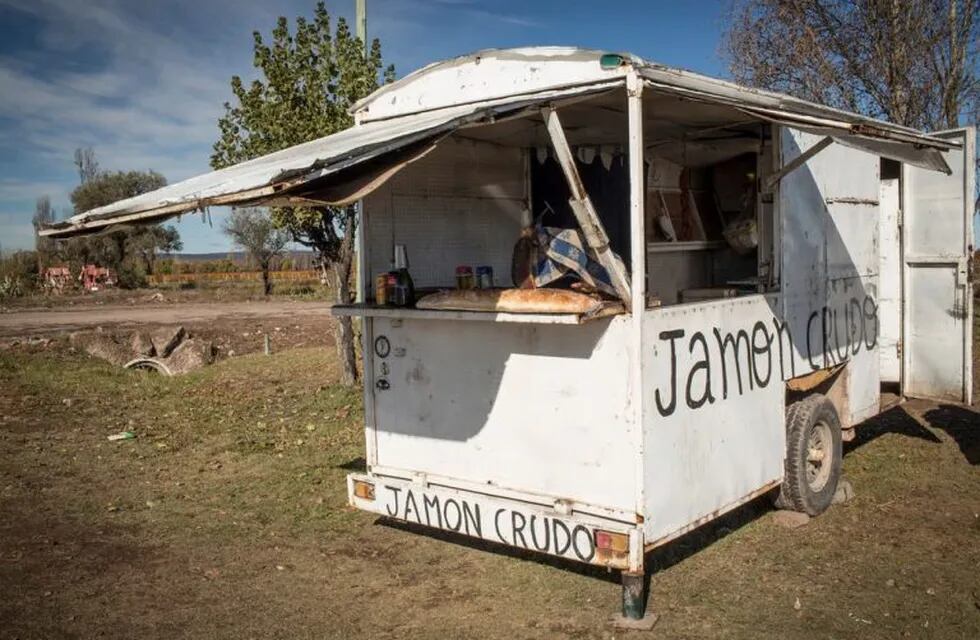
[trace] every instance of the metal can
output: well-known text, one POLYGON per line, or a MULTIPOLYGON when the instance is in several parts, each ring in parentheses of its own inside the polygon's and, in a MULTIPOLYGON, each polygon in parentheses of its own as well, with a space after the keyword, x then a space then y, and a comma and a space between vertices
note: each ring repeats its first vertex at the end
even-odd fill
POLYGON ((477 288, 484 289, 492 289, 494 286, 493 270, 491 266, 485 265, 477 266, 475 272, 475 283, 477 288))
POLYGON ((378 305, 387 305, 388 303, 387 289, 388 285, 388 272, 377 275, 375 281, 375 303, 378 305))
POLYGON ((474 288, 475 282, 473 271, 469 265, 458 265, 455 270, 457 288, 465 290, 474 288))
POLYGON ((388 272, 385 274, 386 280, 386 291, 385 296, 387 305, 397 305, 398 303, 396 299, 397 285, 397 272, 388 272))

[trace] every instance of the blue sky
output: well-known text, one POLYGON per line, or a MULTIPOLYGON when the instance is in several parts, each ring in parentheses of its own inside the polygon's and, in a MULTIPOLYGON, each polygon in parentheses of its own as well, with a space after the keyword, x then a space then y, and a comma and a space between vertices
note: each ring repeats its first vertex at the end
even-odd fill
MULTIPOLYGON (((0 245, 5 251, 34 245, 30 220, 37 197, 48 194, 60 216, 70 213, 69 193, 79 182, 71 156, 78 146, 93 146, 104 169, 156 169, 173 182, 208 171, 208 160, 223 102, 230 98, 229 79, 234 74, 252 76, 251 31, 270 32, 277 16, 311 15, 315 0, 160 0, 152 3, 129 0, 0 0, 0 245)), ((728 75, 720 55, 723 3, 704 1, 672 2, 635 2, 471 0, 368 0, 368 36, 381 38, 385 56, 401 76, 431 61, 483 48, 559 44, 634 52, 642 57, 718 76, 728 75)), ((217 252, 231 248, 226 238, 195 215, 185 215, 178 224, 187 252, 217 252)), ((352 16, 354 0, 329 0, 326 7, 334 15, 352 16)))

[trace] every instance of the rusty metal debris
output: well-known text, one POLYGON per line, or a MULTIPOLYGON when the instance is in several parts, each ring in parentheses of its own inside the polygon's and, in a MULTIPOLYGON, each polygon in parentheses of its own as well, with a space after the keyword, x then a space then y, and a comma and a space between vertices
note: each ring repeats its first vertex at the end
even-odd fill
POLYGON ((142 357, 131 360, 123 368, 130 369, 136 369, 140 370, 153 371, 169 377, 173 375, 172 371, 168 367, 166 363, 158 359, 147 357, 142 357))

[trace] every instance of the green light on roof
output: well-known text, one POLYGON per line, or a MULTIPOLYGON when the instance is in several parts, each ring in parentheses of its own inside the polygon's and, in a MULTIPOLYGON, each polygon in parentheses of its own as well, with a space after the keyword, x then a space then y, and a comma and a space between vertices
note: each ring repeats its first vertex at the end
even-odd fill
POLYGON ((619 54, 611 53, 605 53, 600 58, 600 65, 602 69, 607 70, 615 69, 626 64, 626 60, 625 57, 619 54))

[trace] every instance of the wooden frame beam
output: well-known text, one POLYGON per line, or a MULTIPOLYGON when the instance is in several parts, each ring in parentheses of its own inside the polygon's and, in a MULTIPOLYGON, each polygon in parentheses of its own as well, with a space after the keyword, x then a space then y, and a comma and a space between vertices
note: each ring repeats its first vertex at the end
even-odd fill
POLYGON ((571 194, 569 204, 583 233, 586 244, 594 251, 598 260, 610 276, 614 288, 619 296, 629 308, 631 287, 630 278, 623 263, 610 248, 608 236, 585 189, 575 163, 574 156, 569 145, 556 110, 550 107, 545 107, 542 112, 557 159, 565 175, 571 194))
POLYGON ((780 169, 766 178, 765 183, 765 191, 771 191, 774 186, 785 176, 801 166, 813 157, 833 143, 833 139, 829 136, 823 138, 780 169))

